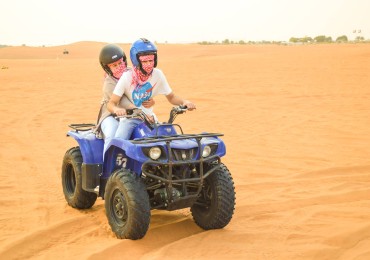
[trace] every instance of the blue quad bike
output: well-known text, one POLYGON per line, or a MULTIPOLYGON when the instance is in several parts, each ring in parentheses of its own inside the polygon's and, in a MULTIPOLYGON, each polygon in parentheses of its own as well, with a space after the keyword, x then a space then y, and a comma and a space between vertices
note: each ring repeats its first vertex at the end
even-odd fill
POLYGON ((136 240, 144 237, 149 227, 152 209, 171 211, 190 207, 192 216, 196 224, 205 230, 224 228, 231 220, 234 212, 235 202, 235 189, 232 177, 228 169, 220 160, 226 153, 225 143, 218 137, 224 135, 217 133, 184 134, 180 125, 173 123, 177 115, 186 112, 186 107, 179 106, 172 109, 167 123, 152 124, 146 115, 139 109, 130 110, 126 118, 139 118, 143 121, 134 130, 130 140, 115 138, 111 140, 105 153, 103 152, 104 140, 96 136, 93 130, 95 124, 73 124, 68 126, 72 128, 66 135, 72 137, 77 141, 78 146, 69 149, 64 155, 61 174, 63 190, 67 202, 72 208, 87 209, 93 206, 98 196, 104 199, 106 215, 112 230, 118 238, 136 240))

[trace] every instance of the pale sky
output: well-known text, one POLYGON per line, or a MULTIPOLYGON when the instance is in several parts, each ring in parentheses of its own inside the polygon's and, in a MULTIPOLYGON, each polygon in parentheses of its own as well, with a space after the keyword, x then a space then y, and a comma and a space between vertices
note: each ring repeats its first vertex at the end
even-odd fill
POLYGON ((117 43, 130 43, 142 37, 158 42, 179 43, 206 41, 222 41, 226 39, 234 41, 288 41, 292 37, 303 37, 308 36, 313 38, 319 35, 331 36, 335 40, 338 36, 345 35, 351 40, 360 35, 366 39, 370 39, 370 0, 214 0, 133 0, 129 1, 121 0, 104 1, 94 0, 0 0, 0 45, 15 45, 40 46, 59 45, 68 44, 80 41, 93 41, 117 43))

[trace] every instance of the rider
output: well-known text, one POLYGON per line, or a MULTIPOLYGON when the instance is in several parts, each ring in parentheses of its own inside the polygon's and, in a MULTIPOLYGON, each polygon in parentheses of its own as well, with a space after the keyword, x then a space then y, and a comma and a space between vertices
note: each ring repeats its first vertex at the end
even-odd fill
MULTIPOLYGON (((125 96, 137 107, 143 110, 144 113, 155 121, 157 120, 152 107, 149 108, 144 106, 144 102, 158 95, 165 95, 170 104, 187 106, 188 110, 192 110, 196 109, 195 104, 176 95, 174 93, 168 83, 165 76, 161 70, 156 68, 158 62, 157 55, 157 47, 151 42, 145 38, 141 38, 132 44, 130 51, 130 58, 133 65, 133 69, 124 74, 119 80, 108 104, 108 110, 112 113, 119 115, 126 115, 126 110, 119 106, 119 105, 123 97, 125 96)), ((129 139, 133 130, 141 121, 138 119, 129 119, 120 121, 115 137, 120 137, 125 139, 129 139)))
MULTIPOLYGON (((127 59, 125 54, 121 47, 115 44, 107 44, 101 49, 99 57, 99 61, 101 66, 105 72, 103 87, 103 97, 97 123, 96 132, 98 134, 105 139, 105 144, 109 142, 114 136, 118 127, 118 122, 107 109, 107 104, 119 79, 120 79, 123 73, 132 69, 127 66, 127 59)), ((128 108, 133 106, 129 99, 125 96, 123 96, 119 104, 119 107, 124 108, 128 108)), ((154 99, 150 99, 144 103, 143 102, 143 106, 148 108, 154 105, 154 99)), ((104 147, 104 151, 107 149, 104 147)))

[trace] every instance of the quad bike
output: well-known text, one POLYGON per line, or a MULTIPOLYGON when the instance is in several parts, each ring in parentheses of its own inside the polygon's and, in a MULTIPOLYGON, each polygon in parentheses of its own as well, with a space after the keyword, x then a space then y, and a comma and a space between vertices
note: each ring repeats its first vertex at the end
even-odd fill
POLYGON ((78 209, 87 209, 93 206, 98 196, 105 200, 106 215, 113 232, 120 239, 139 239, 145 236, 150 223, 151 209, 171 211, 190 207, 193 219, 197 225, 206 230, 223 228, 229 223, 234 213, 235 199, 235 193, 234 182, 228 169, 220 160, 226 153, 225 143, 218 137, 224 135, 217 133, 184 134, 180 125, 173 123, 177 115, 186 112, 187 108, 179 106, 172 109, 167 123, 152 123, 141 109, 130 110, 126 118, 139 118, 143 121, 135 128, 130 140, 126 140, 119 138, 113 138, 107 146, 106 153, 103 152, 104 140, 96 136, 93 130, 95 124, 75 124, 69 125, 72 129, 66 135, 72 137, 78 142, 78 146, 69 149, 65 154, 62 166, 62 182, 65 198, 69 205, 78 209))

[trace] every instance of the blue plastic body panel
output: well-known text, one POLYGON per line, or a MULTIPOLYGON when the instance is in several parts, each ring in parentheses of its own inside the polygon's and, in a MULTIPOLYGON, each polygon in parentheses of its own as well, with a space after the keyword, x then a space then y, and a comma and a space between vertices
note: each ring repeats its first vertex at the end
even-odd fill
POLYGON ((197 153, 194 159, 200 159, 204 146, 212 144, 217 145, 217 149, 213 154, 221 157, 226 154, 226 148, 224 142, 218 136, 223 134, 210 134, 206 133, 190 135, 178 134, 174 126, 170 124, 165 124, 153 129, 149 128, 144 122, 136 127, 132 135, 132 140, 127 140, 119 138, 114 138, 107 145, 107 150, 103 156, 104 140, 98 139, 92 131, 69 131, 67 135, 73 137, 78 142, 83 158, 83 162, 87 164, 103 164, 103 172, 101 177, 108 178, 115 169, 117 154, 121 154, 127 159, 126 167, 139 175, 141 174, 142 165, 150 159, 143 153, 143 148, 156 146, 160 147, 168 155, 170 149, 182 149, 184 150, 196 148, 197 153))

